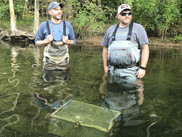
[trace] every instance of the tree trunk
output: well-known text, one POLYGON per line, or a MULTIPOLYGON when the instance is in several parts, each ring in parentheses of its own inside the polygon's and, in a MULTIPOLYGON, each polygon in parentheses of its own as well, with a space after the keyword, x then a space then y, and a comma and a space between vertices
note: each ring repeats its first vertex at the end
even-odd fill
POLYGON ((14 34, 17 29, 16 24, 16 19, 14 11, 13 0, 9 0, 9 3, 10 15, 11 28, 12 34, 13 32, 14 34))
POLYGON ((34 29, 33 33, 36 34, 39 26, 39 0, 35 0, 35 6, 34 10, 35 8, 34 15, 34 29))

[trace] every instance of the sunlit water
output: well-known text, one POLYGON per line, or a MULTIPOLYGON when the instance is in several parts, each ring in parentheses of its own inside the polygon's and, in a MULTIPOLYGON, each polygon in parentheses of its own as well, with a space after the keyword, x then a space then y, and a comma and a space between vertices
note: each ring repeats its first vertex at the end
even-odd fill
MULTIPOLYGON (((45 83, 42 78, 42 57, 43 49, 32 46, 23 48, 20 46, 10 46, 6 44, 1 44, 0 47, 0 128, 0 137, 53 137, 58 136, 48 133, 49 123, 49 115, 66 102, 71 99, 99 106, 122 111, 121 112, 121 116, 115 121, 119 121, 113 130, 116 134, 116 137, 182 137, 182 63, 182 51, 178 49, 152 49, 150 55, 145 77, 141 82, 141 86, 145 91, 137 91, 137 88, 121 86, 120 84, 114 83, 104 83, 104 76, 102 62, 102 49, 97 47, 91 47, 85 48, 81 47, 70 47, 70 76, 69 80, 56 79, 52 82, 45 83)), ((54 74, 57 75, 59 71, 54 74)))

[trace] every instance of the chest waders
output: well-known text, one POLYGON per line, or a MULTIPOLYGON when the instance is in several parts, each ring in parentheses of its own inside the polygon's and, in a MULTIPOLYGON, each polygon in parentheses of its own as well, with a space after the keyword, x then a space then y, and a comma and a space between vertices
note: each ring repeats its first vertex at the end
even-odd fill
POLYGON ((116 76, 113 80, 118 82, 122 79, 119 78, 124 78, 121 82, 124 80, 126 80, 126 82, 130 81, 134 81, 137 79, 135 75, 137 70, 138 70, 138 66, 140 58, 140 51, 138 43, 130 41, 131 39, 133 24, 132 22, 131 24, 130 22, 128 35, 126 40, 124 40, 116 41, 115 38, 116 33, 119 26, 119 23, 116 27, 113 33, 112 38, 112 43, 109 45, 108 50, 108 60, 110 63, 109 69, 110 73, 112 76, 116 76))
MULTIPOLYGON (((50 70, 57 69, 64 70, 68 70, 69 68, 69 55, 68 50, 69 52, 68 46, 69 45, 65 44, 61 41, 57 41, 53 40, 51 43, 47 44, 45 48, 44 49, 44 60, 43 58, 44 64, 44 68, 50 70)), ((66 35, 66 24, 64 20, 63 22, 63 35, 67 36, 66 35)), ((49 26, 49 21, 47 21, 46 24, 49 36, 51 34, 49 26)))

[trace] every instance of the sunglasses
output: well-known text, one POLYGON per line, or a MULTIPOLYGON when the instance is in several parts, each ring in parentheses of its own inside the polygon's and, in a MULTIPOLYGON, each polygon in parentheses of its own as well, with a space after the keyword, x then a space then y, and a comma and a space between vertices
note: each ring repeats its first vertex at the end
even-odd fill
POLYGON ((133 14, 130 12, 128 13, 120 13, 121 16, 124 16, 128 15, 128 16, 133 14))

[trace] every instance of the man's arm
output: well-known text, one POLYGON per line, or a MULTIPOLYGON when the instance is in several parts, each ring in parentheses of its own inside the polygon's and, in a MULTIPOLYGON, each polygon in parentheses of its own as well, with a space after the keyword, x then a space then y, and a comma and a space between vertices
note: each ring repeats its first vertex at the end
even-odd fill
POLYGON ((67 37, 63 35, 62 40, 65 44, 69 45, 73 45, 74 43, 74 41, 73 40, 69 40, 68 37, 67 37))
POLYGON ((142 48, 141 61, 141 65, 142 67, 146 67, 148 62, 149 54, 149 48, 148 44, 145 44, 142 48))
POLYGON ((105 47, 104 45, 103 50, 103 60, 104 72, 108 73, 108 68, 107 61, 108 47, 105 47))
POLYGON ((63 35, 62 40, 65 44, 72 45, 76 44, 76 40, 73 28, 71 24, 71 22, 70 24, 67 20, 66 23, 66 24, 69 31, 69 36, 68 37, 63 35))
MULTIPOLYGON (((142 50, 141 59, 141 65, 139 66, 146 68, 148 62, 149 56, 149 48, 148 44, 146 44, 142 47, 141 52, 142 50)), ((145 76, 146 70, 144 69, 139 68, 139 70, 138 70, 136 75, 138 79, 139 78, 143 78, 145 76)))
MULTIPOLYGON (((38 47, 45 46, 53 40, 53 37, 51 33, 50 35, 46 36, 48 37, 43 40, 40 40, 36 41, 36 44, 38 47)), ((64 36, 63 37, 62 39, 65 44, 72 45, 74 44, 73 40, 68 40, 68 37, 64 36)))
POLYGON ((74 44, 73 40, 67 40, 63 43, 70 45, 73 45, 74 44))
POLYGON ((36 44, 38 47, 45 46, 53 40, 53 37, 51 33, 50 35, 46 36, 48 37, 43 40, 40 40, 36 41, 36 44))

